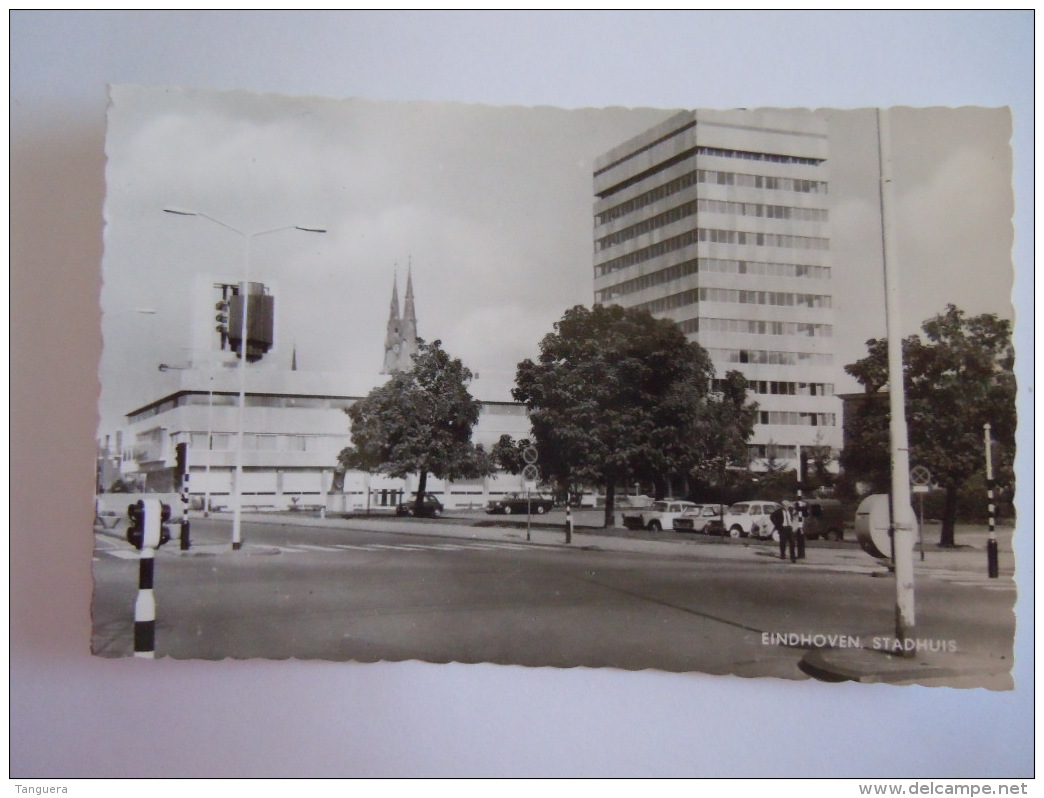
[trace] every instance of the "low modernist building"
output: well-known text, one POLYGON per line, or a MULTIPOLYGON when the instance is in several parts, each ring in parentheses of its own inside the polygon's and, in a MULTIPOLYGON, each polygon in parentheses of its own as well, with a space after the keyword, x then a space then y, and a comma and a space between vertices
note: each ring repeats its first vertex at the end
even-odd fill
MULTIPOLYGON (((418 346, 412 280, 408 276, 405 309, 400 317, 397 287, 393 287, 382 373, 333 373, 297 371, 295 355, 285 369, 266 361, 246 367, 243 414, 240 410, 241 372, 237 361, 221 351, 226 341, 215 337, 210 319, 216 302, 221 307, 229 285, 207 279, 196 281, 197 317, 193 326, 195 361, 211 365, 170 368, 163 373, 158 398, 126 414, 126 429, 108 437, 99 459, 100 489, 111 489, 112 462, 121 462, 125 481, 150 491, 175 492, 178 488, 175 472, 177 445, 187 443, 190 495, 214 508, 229 507, 234 491, 239 433, 242 424, 242 502, 246 508, 275 509, 320 505, 348 511, 394 505, 414 490, 414 481, 359 473, 336 474, 339 453, 351 443, 347 408, 411 363, 418 346), (110 451, 116 441, 118 452, 110 451)), ((510 386, 476 378, 469 387, 482 406, 472 440, 488 449, 506 434, 517 440, 532 436, 526 408, 510 399, 510 386)), ((446 483, 429 476, 427 488, 449 507, 484 506, 489 499, 522 488, 521 477, 502 475, 474 481, 446 483)))
MULTIPOLYGON (((353 472, 344 475, 343 499, 331 498, 339 452, 350 444, 350 420, 345 410, 388 377, 283 371, 248 371, 243 416, 243 503, 247 508, 280 509, 306 505, 341 505, 348 510, 392 505, 413 490, 414 482, 353 472)), ((135 471, 150 490, 175 492, 174 464, 177 444, 188 443, 191 495, 216 507, 228 506, 233 492, 239 423, 239 374, 235 368, 209 373, 198 368, 168 372, 169 386, 160 398, 127 414, 125 461, 135 463, 135 471)), ((525 408, 515 402, 486 397, 508 395, 501 386, 487 385, 480 379, 471 384, 472 392, 483 404, 473 440, 489 449, 504 433, 518 439, 532 435, 525 408)), ((485 505, 489 498, 521 488, 519 478, 503 475, 477 481, 445 483, 429 477, 428 489, 450 507, 485 505)))

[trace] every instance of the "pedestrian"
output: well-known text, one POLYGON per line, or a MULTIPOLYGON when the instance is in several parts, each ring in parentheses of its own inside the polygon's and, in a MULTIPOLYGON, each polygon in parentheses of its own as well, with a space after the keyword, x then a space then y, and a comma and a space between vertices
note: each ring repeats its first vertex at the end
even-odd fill
POLYGON ((770 519, 779 538, 780 559, 785 559, 788 547, 791 561, 792 563, 797 561, 796 543, 794 533, 794 519, 789 501, 783 501, 781 506, 770 514, 770 519))

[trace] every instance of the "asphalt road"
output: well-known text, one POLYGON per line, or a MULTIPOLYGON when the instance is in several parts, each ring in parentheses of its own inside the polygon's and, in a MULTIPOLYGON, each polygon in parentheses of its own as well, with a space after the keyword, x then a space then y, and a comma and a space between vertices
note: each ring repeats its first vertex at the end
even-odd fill
MULTIPOLYGON (((524 527, 485 529, 438 521, 384 519, 304 525, 291 518, 279 523, 245 523, 243 551, 229 552, 227 519, 193 520, 193 550, 180 553, 175 540, 162 549, 156 558, 157 656, 209 659, 258 657, 370 661, 488 662, 531 666, 645 668, 795 679, 808 678, 798 665, 810 647, 808 637, 866 647, 888 640, 894 625, 895 587, 884 571, 850 543, 810 547, 806 560, 796 565, 779 561, 771 544, 719 544, 697 535, 680 542, 578 532, 568 548, 555 526, 531 529, 531 542, 524 527), (785 636, 806 635, 804 643, 785 636)), ((939 567, 918 579, 916 636, 934 645, 1010 666, 1014 631, 1014 584, 1010 577, 990 581, 954 567, 939 567)), ((112 535, 96 535, 93 652, 118 658, 132 654, 133 607, 137 590, 137 553, 112 535)))

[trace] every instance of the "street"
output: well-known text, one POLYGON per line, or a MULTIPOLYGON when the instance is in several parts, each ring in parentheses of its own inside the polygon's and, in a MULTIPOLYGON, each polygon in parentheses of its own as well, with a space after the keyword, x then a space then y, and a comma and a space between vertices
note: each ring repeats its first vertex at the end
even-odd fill
MULTIPOLYGON (((809 545, 807 559, 797 564, 780 561, 772 544, 723 542, 697 535, 681 542, 577 532, 568 547, 557 529, 533 528, 528 543, 526 526, 464 526, 459 520, 343 519, 254 519, 244 525, 244 549, 228 551, 228 519, 192 520, 193 550, 181 553, 176 538, 159 551, 155 568, 156 655, 178 658, 285 658, 372 661, 484 662, 553 667, 609 667, 804 679, 799 663, 811 647, 845 645, 869 649, 887 645, 894 627, 895 586, 882 567, 850 543, 809 545)), ((935 653, 984 658, 1004 673, 1011 667, 1015 590, 1006 553, 1001 580, 986 580, 984 569, 945 566, 933 551, 934 568, 918 574, 916 638, 935 653)), ((132 655, 133 610, 137 587, 137 551, 115 536, 96 534, 93 652, 104 657, 132 655)))

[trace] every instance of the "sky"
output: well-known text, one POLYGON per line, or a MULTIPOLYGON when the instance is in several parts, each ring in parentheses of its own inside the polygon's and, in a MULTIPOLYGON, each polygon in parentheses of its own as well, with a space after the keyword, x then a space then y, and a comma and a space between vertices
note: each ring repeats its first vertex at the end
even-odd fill
MULTIPOLYGON (((441 342, 487 383, 509 385, 519 360, 537 355, 539 342, 569 306, 592 303, 592 162, 596 156, 673 114, 676 109, 564 109, 421 102, 392 102, 119 86, 111 89, 108 123, 102 303, 104 348, 101 364, 100 433, 119 427, 121 415, 159 396, 158 363, 188 364, 190 286, 197 273, 238 282, 249 258, 250 278, 273 285, 277 309, 277 342, 264 367, 287 367, 295 349, 300 370, 374 374, 380 370, 392 287, 396 280, 403 300, 407 271, 412 275, 420 337, 441 342), (251 235, 292 225, 325 228, 323 236, 289 230, 251 235), (166 214, 164 208, 191 210, 220 221, 166 214)), ((1011 318, 1011 119, 1006 108, 899 109, 890 112, 903 328, 909 333, 951 302, 971 313, 992 312, 1011 318)), ((817 110, 829 119, 829 170, 838 391, 858 389, 840 369, 865 353, 865 340, 885 334, 876 112, 865 110, 817 110)))

